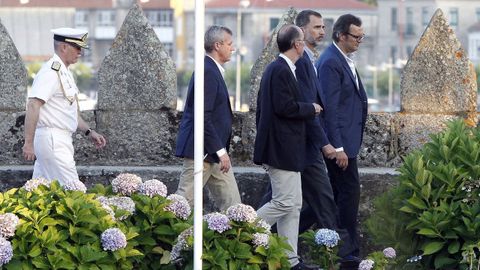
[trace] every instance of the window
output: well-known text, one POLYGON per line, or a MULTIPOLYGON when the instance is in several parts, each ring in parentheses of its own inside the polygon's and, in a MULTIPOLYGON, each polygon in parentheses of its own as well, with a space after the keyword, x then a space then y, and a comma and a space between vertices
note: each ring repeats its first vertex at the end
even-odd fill
POLYGON ((393 7, 391 10, 391 30, 393 31, 397 31, 398 24, 397 23, 398 21, 397 8, 393 7))
POLYGON ((77 10, 75 14, 75 26, 78 27, 88 27, 88 11, 84 10, 77 10))
POLYGON ((390 51, 390 56, 392 60, 392 64, 393 63, 396 61, 397 55, 397 47, 395 46, 391 46, 390 51))
POLYGON ((407 7, 406 10, 406 34, 408 35, 412 35, 416 34, 414 32, 413 13, 413 8, 411 7, 407 7))
POLYGON ((476 21, 479 22, 480 22, 480 8, 476 8, 476 21))
POLYGON ((221 15, 217 15, 213 17, 213 24, 216 25, 221 25, 221 26, 225 25, 225 16, 221 15))
POLYGON ((407 46, 406 48, 407 56, 410 57, 413 52, 413 50, 412 46, 407 46))
POLYGON ((450 24, 453 28, 454 27, 458 26, 458 19, 459 21, 458 14, 458 8, 450 8, 449 12, 450 16, 450 24))
POLYGON ((173 26, 173 11, 171 10, 147 10, 146 9, 145 14, 150 24, 154 27, 169 27, 173 26))
POLYGON ((279 22, 279 18, 270 18, 270 23, 269 21, 270 25, 270 31, 274 30, 277 26, 279 22))
POLYGON ((429 8, 427 7, 422 7, 422 24, 424 27, 428 25, 430 20, 429 12, 429 8))
POLYGON ((112 10, 100 10, 102 11, 98 11, 98 15, 97 19, 98 19, 97 25, 100 26, 115 26, 115 12, 112 10))
POLYGON ((174 59, 173 54, 174 53, 173 48, 174 48, 173 43, 163 43, 164 48, 165 50, 173 60, 173 57, 174 59))

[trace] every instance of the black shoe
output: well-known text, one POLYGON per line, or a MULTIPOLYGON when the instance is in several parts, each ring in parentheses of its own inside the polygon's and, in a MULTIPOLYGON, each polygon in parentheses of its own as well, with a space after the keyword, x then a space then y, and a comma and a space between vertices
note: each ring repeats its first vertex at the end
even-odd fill
POLYGON ((348 255, 340 260, 340 269, 346 269, 344 270, 351 269, 358 269, 359 263, 360 265, 361 260, 359 257, 351 255, 348 255))
POLYGON ((317 266, 312 265, 308 265, 302 262, 299 262, 299 263, 292 267, 291 270, 319 270, 319 267, 317 266))

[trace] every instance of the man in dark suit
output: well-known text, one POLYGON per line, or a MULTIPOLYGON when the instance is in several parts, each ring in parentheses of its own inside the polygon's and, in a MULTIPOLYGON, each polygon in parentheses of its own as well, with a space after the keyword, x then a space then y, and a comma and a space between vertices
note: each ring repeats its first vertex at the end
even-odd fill
MULTIPOLYGON (((224 69, 222 65, 229 61, 234 50, 231 30, 222 26, 210 26, 205 33, 205 48, 206 52, 204 74, 204 98, 205 102, 204 111, 204 143, 205 153, 203 173, 203 179, 213 196, 216 203, 220 210, 225 210, 230 206, 241 202, 238 187, 231 167, 231 163, 228 153, 232 129, 232 114, 228 91, 224 79, 224 69)), ((183 171, 181 175, 177 193, 187 198, 191 206, 193 199, 194 160, 193 162, 194 148, 194 78, 193 74, 189 84, 186 103, 177 137, 176 156, 184 158, 183 171)))
POLYGON ((306 144, 306 121, 313 118, 320 113, 321 107, 316 103, 304 102, 297 82, 295 62, 303 55, 304 46, 304 35, 301 29, 294 25, 285 25, 278 31, 277 42, 280 53, 279 57, 267 67, 262 77, 257 102, 256 122, 257 130, 254 151, 254 163, 264 166, 271 180, 272 194, 272 199, 258 210, 258 215, 271 225, 276 223, 279 235, 285 236, 293 251, 288 251, 289 259, 293 269, 312 269, 299 262, 297 252, 299 217, 302 204, 302 194, 300 172, 305 168, 306 162, 305 158, 306 144))
MULTIPOLYGON (((300 219, 300 233, 311 227, 315 222, 319 228, 336 229, 336 207, 334 199, 333 192, 327 172, 322 153, 323 150, 327 157, 333 158, 335 154, 335 150, 329 142, 322 125, 324 111, 319 116, 307 121, 307 145, 306 154, 307 166, 301 173, 303 200, 308 204, 303 206, 303 208, 300 219)), ((305 35, 305 49, 302 57, 295 63, 298 82, 305 101, 309 101, 317 103, 323 107, 323 94, 320 89, 320 85, 316 75, 317 71, 314 65, 316 50, 317 47, 325 35, 325 26, 321 14, 312 10, 303 10, 297 16, 295 22, 297 26, 301 27, 305 35)))
POLYGON ((357 50, 364 37, 364 32, 361 26, 361 20, 353 15, 347 14, 339 17, 335 23, 333 29, 332 37, 334 41, 322 54, 316 65, 321 86, 325 96, 324 104, 325 108, 325 127, 329 142, 335 147, 336 155, 334 159, 327 159, 326 163, 329 173, 339 213, 338 226, 342 229, 346 229, 350 237, 350 241, 354 248, 350 254, 344 256, 343 263, 349 262, 358 263, 359 247, 358 243, 357 218, 360 193, 360 188, 357 161, 357 156, 361 146, 367 114, 367 96, 351 55, 357 50))

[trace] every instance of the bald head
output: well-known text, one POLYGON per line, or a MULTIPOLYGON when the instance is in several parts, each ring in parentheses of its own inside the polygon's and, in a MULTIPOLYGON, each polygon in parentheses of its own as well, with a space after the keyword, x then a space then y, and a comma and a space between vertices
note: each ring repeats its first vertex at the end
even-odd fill
POLYGON ((292 24, 289 24, 282 26, 278 33, 277 38, 277 44, 281 53, 283 53, 287 51, 293 47, 295 43, 295 41, 302 39, 303 34, 302 29, 297 26, 292 24))

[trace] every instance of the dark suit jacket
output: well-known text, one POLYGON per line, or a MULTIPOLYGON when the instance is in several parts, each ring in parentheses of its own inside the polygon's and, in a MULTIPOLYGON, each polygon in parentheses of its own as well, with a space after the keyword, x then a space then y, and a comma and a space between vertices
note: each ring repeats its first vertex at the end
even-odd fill
POLYGON ((335 45, 331 44, 322 54, 316 65, 318 72, 318 77, 323 91, 325 95, 324 106, 325 104, 325 126, 328 138, 331 144, 336 148, 343 147, 345 152, 349 158, 355 158, 358 154, 361 146, 367 114, 367 106, 368 106, 366 93, 359 76, 359 89, 356 85, 354 76, 345 58, 335 45))
MULTIPOLYGON (((305 102, 316 103, 324 107, 322 94, 320 88, 320 84, 318 80, 313 66, 307 53, 305 51, 304 54, 295 64, 296 68, 296 74, 300 91, 305 102)), ((321 123, 323 116, 323 111, 322 114, 314 118, 307 121, 307 135, 306 158, 307 165, 313 164, 321 153, 321 148, 329 143, 325 132, 324 127, 321 123)))
MULTIPOLYGON (((205 56, 204 81, 204 148, 205 154, 208 154, 205 160, 212 163, 220 161, 215 151, 225 148, 228 152, 232 128, 232 114, 227 87, 221 73, 216 64, 210 57, 205 56)), ((185 108, 180 124, 177 139, 176 151, 175 155, 179 157, 193 158, 194 151, 194 76, 193 74, 189 84, 185 108)))
POLYGON ((279 57, 267 67, 262 77, 258 94, 256 118, 257 131, 254 150, 254 164, 266 164, 276 168, 291 171, 302 171, 305 166, 306 130, 306 119, 313 119, 315 112, 314 106, 309 102, 301 102, 302 98, 300 94, 297 82, 293 74, 286 61, 283 58, 279 57))

